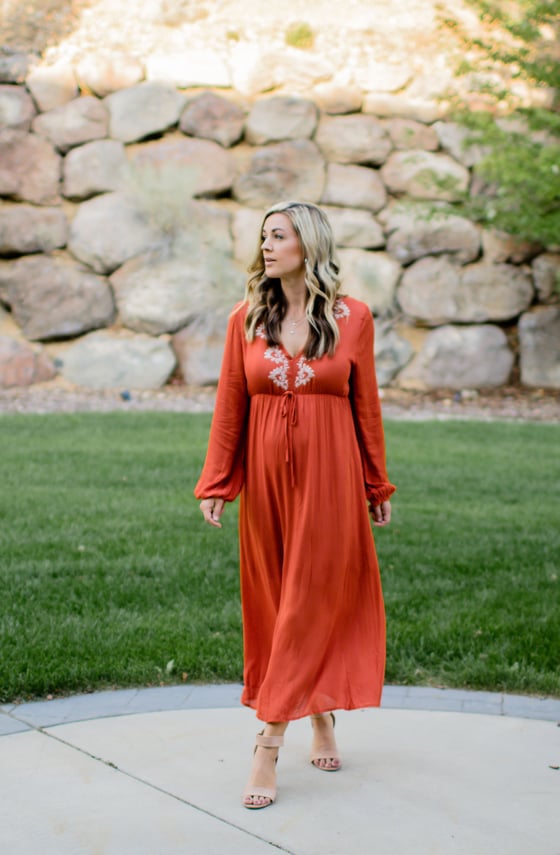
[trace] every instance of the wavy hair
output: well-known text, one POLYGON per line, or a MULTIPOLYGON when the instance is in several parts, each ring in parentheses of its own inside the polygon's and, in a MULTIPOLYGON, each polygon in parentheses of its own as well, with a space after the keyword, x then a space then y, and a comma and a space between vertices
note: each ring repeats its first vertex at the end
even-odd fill
MULTIPOLYGON (((275 213, 283 213, 289 218, 299 240, 305 259, 305 283, 307 290, 306 318, 309 324, 309 335, 304 351, 306 358, 315 358, 334 353, 339 337, 339 330, 334 314, 334 305, 340 290, 339 267, 331 225, 324 212, 318 207, 310 203, 289 201, 274 205, 265 213, 261 227, 261 232, 268 217, 275 213)), ((247 339, 253 342, 258 327, 262 325, 269 345, 280 345, 280 328, 288 307, 279 279, 267 277, 262 250, 260 245, 248 270, 250 274, 245 291, 245 301, 247 308, 245 327, 247 339)))

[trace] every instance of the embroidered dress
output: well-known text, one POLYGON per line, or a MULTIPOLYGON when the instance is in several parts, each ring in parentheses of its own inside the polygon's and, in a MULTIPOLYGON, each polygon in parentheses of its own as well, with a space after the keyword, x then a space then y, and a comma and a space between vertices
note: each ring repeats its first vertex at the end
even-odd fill
POLYGON ((230 502, 240 493, 239 521, 240 565, 244 645, 244 704, 254 708, 262 721, 286 721, 326 711, 380 705, 385 663, 385 620, 380 578, 367 505, 387 500, 394 491, 386 475, 382 421, 373 361, 373 320, 367 305, 348 297, 337 300, 335 315, 341 336, 334 356, 308 360, 300 353, 293 357, 281 346, 268 346, 262 329, 253 342, 246 342, 244 331, 245 306, 238 306, 231 315, 205 465, 194 494, 199 498, 220 497, 230 502))

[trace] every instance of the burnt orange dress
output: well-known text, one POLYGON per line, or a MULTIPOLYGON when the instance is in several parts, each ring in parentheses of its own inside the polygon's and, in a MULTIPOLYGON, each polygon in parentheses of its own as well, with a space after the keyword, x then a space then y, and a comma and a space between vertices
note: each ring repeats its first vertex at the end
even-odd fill
POLYGON ((230 502, 240 493, 239 530, 244 652, 244 689, 241 702, 255 709, 262 721, 285 721, 332 710, 380 705, 385 663, 385 616, 379 572, 366 501, 378 504, 395 492, 386 475, 382 421, 373 360, 373 319, 367 305, 345 296, 334 305, 341 336, 334 356, 308 360, 301 354, 292 358, 282 346, 269 346, 261 328, 253 342, 247 342, 244 331, 245 305, 237 306, 230 318, 206 461, 194 494, 199 498, 220 497, 230 502))

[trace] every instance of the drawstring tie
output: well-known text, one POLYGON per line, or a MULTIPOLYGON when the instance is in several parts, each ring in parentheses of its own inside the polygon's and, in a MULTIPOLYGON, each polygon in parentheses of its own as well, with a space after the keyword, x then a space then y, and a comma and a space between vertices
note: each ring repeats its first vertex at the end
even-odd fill
POLYGON ((285 428, 284 432, 285 438, 285 462, 290 465, 290 469, 291 487, 295 486, 294 458, 293 451, 293 426, 297 423, 296 402, 296 397, 293 391, 286 391, 283 395, 282 409, 281 414, 285 420, 285 428))

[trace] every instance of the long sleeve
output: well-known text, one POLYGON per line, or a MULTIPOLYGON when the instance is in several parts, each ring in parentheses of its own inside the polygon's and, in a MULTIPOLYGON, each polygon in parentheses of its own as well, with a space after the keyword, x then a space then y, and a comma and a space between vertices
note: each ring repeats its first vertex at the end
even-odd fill
POLYGON ((241 490, 244 480, 244 450, 248 397, 244 366, 244 344, 243 313, 238 305, 229 317, 225 346, 205 463, 194 493, 197 498, 222 498, 226 501, 233 501, 241 490))
POLYGON ((374 325, 371 313, 368 308, 364 313, 358 337, 356 355, 352 365, 351 388, 351 397, 356 433, 360 448, 366 493, 369 502, 375 506, 388 499, 397 488, 389 482, 386 468, 384 435, 381 410, 374 361, 374 325))

